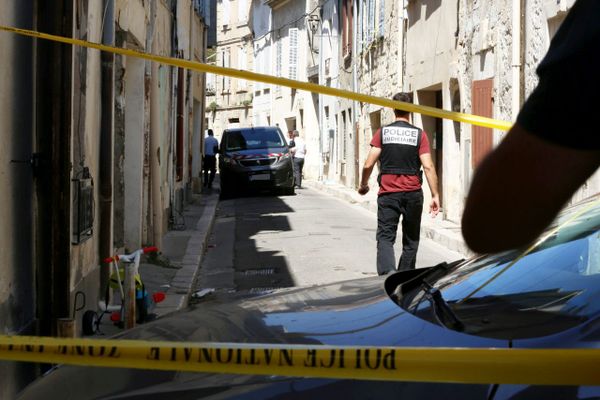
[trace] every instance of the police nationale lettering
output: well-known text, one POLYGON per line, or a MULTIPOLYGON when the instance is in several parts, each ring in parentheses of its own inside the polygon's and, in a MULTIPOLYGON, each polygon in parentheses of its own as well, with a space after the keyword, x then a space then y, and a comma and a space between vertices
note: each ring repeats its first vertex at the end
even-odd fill
POLYGON ((79 365, 103 367, 252 375, 271 375, 303 377, 378 380, 478 383, 557 385, 600 385, 600 379, 596 368, 600 359, 600 349, 523 349, 409 348, 330 346, 320 346, 217 343, 184 343, 119 340, 103 340, 0 336, 0 360, 79 365), (545 374, 538 374, 542 368, 545 374))
POLYGON ((242 349, 218 348, 173 347, 167 350, 160 347, 150 347, 146 359, 154 361, 165 361, 165 354, 168 355, 167 361, 178 362, 228 365, 226 364, 245 365, 287 366, 291 367, 294 366, 294 355, 292 349, 242 349))
POLYGON ((419 130, 412 128, 388 127, 384 127, 382 130, 382 144, 402 144, 406 145, 417 146, 418 142, 418 138, 419 130))
POLYGON ((201 364, 282 367, 301 367, 315 369, 341 369, 396 370, 396 353, 394 349, 387 350, 377 349, 344 349, 340 348, 334 349, 271 349, 249 348, 251 349, 174 347, 167 349, 159 347, 150 347, 146 359, 154 361, 170 361, 176 363, 196 363, 201 364))

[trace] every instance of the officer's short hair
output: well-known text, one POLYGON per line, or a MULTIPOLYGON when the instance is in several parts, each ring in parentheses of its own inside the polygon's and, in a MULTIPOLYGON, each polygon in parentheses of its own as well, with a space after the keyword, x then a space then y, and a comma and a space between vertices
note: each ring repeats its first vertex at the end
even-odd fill
MULTIPOLYGON (((394 95, 392 99, 395 101, 398 101, 408 103, 413 103, 413 98, 412 93, 406 92, 399 92, 394 95)), ((400 117, 410 114, 410 112, 402 110, 396 109, 394 109, 394 112, 395 116, 400 117)))

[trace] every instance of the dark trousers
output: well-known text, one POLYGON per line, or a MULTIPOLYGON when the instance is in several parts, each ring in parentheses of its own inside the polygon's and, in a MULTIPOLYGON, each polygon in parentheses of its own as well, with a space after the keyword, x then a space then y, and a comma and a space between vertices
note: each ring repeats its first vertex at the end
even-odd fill
POLYGON ((421 219, 423 207, 423 192, 419 190, 410 192, 399 192, 380 195, 378 199, 378 226, 376 235, 377 245, 377 273, 381 275, 394 271, 396 264, 394 250, 394 244, 396 240, 398 224, 402 216, 402 253, 398 266, 399 271, 414 269, 419 244, 421 219))
POLYGON ((205 155, 203 160, 204 182, 204 187, 211 187, 215 176, 216 168, 216 155, 205 155))
POLYGON ((294 157, 293 159, 294 169, 294 173, 295 183, 294 183, 297 187, 301 187, 302 177, 302 171, 304 163, 304 158, 298 158, 294 157))

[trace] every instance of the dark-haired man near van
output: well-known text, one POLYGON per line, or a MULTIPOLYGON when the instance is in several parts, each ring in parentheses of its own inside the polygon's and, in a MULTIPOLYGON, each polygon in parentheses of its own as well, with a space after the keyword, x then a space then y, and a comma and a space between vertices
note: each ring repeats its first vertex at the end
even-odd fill
POLYGON ((216 155, 218 152, 219 146, 219 142, 214 136, 212 129, 208 129, 207 134, 205 138, 204 155, 203 161, 204 177, 204 186, 212 189, 212 183, 213 183, 216 171, 216 155))

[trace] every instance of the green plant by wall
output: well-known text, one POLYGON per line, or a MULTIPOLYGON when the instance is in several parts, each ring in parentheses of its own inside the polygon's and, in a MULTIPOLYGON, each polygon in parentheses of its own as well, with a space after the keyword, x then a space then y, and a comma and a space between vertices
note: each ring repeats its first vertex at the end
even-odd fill
POLYGON ((219 107, 219 105, 214 101, 207 106, 207 110, 213 112, 215 112, 219 107))

